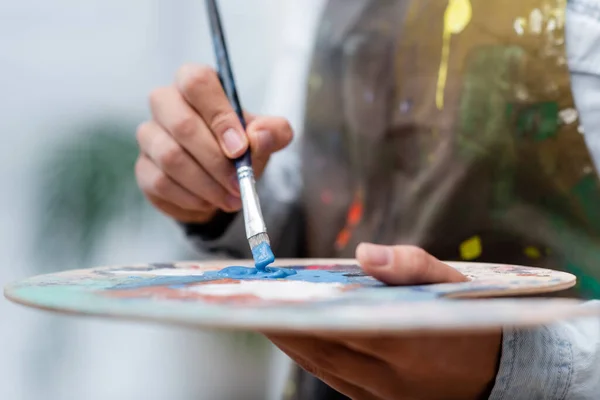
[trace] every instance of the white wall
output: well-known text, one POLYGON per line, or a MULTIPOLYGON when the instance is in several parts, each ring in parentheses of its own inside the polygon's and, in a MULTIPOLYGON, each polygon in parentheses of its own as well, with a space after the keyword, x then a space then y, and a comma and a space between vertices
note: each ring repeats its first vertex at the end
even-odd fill
MULTIPOLYGON (((46 144, 66 135, 70 127, 107 114, 142 119, 146 114, 146 95, 154 86, 170 83, 177 66, 184 62, 212 62, 202 0, 21 0, 0 2, 0 181, 2 185, 0 200, 0 285, 29 275, 33 270, 26 262, 36 222, 31 211, 37 206, 32 185, 37 161, 46 149, 46 144)), ((253 354, 242 345, 229 345, 218 335, 163 327, 72 318, 37 312, 0 300, 0 399, 14 400, 103 399, 190 399, 249 398, 253 392, 260 398, 265 380, 266 350, 257 349, 253 354), (234 374, 232 380, 225 379, 226 373, 234 374)), ((269 77, 279 26, 276 18, 281 0, 221 0, 222 10, 243 102, 250 109, 260 109, 263 99, 262 91, 269 77)), ((101 247, 94 264, 103 264, 164 260, 176 257, 184 243, 178 230, 158 216, 138 233, 119 225, 101 247)))

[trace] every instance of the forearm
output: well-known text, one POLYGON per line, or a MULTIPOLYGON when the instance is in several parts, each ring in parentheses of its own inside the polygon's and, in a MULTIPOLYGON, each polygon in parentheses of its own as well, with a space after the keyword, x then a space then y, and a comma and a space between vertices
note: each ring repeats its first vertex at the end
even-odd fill
MULTIPOLYGON (((559 399, 565 400, 576 399, 597 399, 600 392, 600 318, 596 317, 561 322, 533 329, 523 329, 505 328, 501 362, 495 385, 489 400, 527 400, 542 399, 546 400, 559 399)), ((600 307, 600 301, 588 302, 581 307, 600 307)))

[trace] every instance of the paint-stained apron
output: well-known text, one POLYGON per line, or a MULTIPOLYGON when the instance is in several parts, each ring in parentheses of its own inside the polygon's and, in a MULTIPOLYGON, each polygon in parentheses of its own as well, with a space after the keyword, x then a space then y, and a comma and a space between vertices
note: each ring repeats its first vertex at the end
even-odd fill
MULTIPOLYGON (((310 73, 303 147, 304 205, 307 210, 307 257, 352 257, 357 244, 363 240, 385 244, 415 244, 441 259, 523 264, 568 271, 579 276, 578 293, 585 297, 600 296, 600 184, 582 135, 570 87, 564 32, 566 0, 331 0, 326 8, 319 31, 310 73)), ((302 399, 328 399, 343 398, 299 372, 287 398, 302 399)))

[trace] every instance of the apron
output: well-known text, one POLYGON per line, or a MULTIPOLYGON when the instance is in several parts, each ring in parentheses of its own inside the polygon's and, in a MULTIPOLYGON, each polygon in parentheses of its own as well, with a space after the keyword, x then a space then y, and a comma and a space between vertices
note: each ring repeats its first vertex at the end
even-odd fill
MULTIPOLYGON (((578 276, 577 297, 600 298, 600 184, 582 134, 572 94, 565 49, 565 0, 330 0, 325 10, 317 38, 309 77, 302 156, 307 257, 353 257, 356 245, 362 241, 420 246, 440 259, 529 265, 571 272, 578 276)), ((308 375, 298 371, 288 393, 288 399, 331 399, 344 398, 308 375)))

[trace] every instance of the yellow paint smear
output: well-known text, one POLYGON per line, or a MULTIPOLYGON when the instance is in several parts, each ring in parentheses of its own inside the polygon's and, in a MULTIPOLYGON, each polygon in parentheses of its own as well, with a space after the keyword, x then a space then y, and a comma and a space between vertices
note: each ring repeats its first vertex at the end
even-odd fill
POLYGON ((524 251, 525 255, 530 258, 533 259, 538 259, 541 257, 541 253, 540 250, 535 247, 531 246, 529 246, 524 249, 524 251))
POLYGON ((464 30, 471 20, 472 16, 472 6, 469 0, 450 0, 444 14, 443 44, 441 60, 438 75, 438 80, 436 92, 436 105, 439 110, 442 110, 444 105, 444 95, 447 78, 448 66, 450 51, 451 38, 453 34, 459 34, 464 30))
POLYGON ((481 240, 479 236, 474 236, 461 243, 460 248, 460 255, 463 260, 472 260, 478 258, 482 253, 482 245, 481 240))

